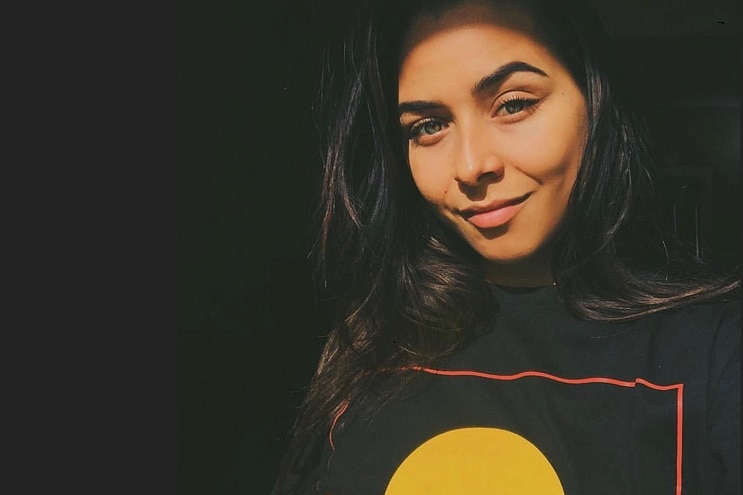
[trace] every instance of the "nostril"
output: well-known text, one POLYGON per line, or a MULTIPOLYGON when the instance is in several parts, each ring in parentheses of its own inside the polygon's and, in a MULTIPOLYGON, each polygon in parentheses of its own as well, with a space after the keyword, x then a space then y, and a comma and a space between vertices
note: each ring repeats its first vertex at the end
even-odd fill
POLYGON ((500 172, 488 172, 481 174, 473 181, 463 180, 460 178, 456 178, 460 192, 472 201, 476 201, 484 199, 487 195, 488 186, 501 181, 503 177, 502 171, 500 172))
POLYGON ((481 185, 501 180, 503 176, 503 169, 498 169, 469 175, 459 174, 454 178, 459 184, 470 187, 477 187, 481 185))

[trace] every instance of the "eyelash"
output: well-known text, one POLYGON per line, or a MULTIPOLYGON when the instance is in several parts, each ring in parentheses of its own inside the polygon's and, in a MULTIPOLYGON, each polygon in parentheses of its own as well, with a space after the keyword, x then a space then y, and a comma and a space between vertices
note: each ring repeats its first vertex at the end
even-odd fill
POLYGON ((500 111, 505 109, 507 105, 517 102, 523 104, 523 108, 516 112, 512 114, 509 113, 506 117, 514 117, 525 111, 533 110, 535 105, 539 102, 539 99, 533 98, 527 98, 523 96, 519 95, 515 95, 510 97, 504 101, 499 104, 496 110, 495 114, 497 115, 500 111))
MULTIPOLYGON (((540 100, 536 98, 528 98, 518 95, 510 97, 504 101, 500 102, 496 108, 495 115, 505 109, 508 104, 519 103, 524 106, 516 112, 507 114, 503 116, 507 122, 518 119, 521 113, 527 111, 533 111, 535 106, 540 100)), ((408 126, 406 132, 407 139, 414 142, 416 144, 420 144, 420 139, 425 136, 434 136, 442 130, 436 131, 432 134, 424 135, 421 132, 427 124, 435 123, 440 125, 443 130, 449 124, 444 119, 435 117, 428 117, 417 121, 408 126)))
POLYGON ((434 123, 440 124, 443 129, 447 124, 442 118, 428 117, 415 122, 408 127, 406 132, 408 140, 416 140, 424 135, 420 134, 420 133, 427 124, 434 123))

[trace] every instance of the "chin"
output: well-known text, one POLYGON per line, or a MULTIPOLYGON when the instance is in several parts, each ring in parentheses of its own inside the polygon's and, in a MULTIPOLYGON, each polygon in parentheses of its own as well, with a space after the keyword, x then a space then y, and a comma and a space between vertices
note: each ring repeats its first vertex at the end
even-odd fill
POLYGON ((539 244, 519 243, 519 245, 513 245, 509 243, 494 243, 492 239, 480 245, 474 243, 470 245, 488 262, 506 264, 516 264, 527 261, 536 256, 539 250, 539 244))

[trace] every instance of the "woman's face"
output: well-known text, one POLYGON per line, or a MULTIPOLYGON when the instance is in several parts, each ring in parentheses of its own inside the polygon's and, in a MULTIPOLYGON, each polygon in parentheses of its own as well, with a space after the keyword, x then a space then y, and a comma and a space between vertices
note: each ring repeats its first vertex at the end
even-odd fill
POLYGON ((416 187, 443 219, 461 235, 487 262, 486 276, 505 285, 531 285, 551 282, 548 241, 565 213, 568 198, 576 178, 587 136, 587 117, 584 97, 566 69, 547 49, 518 26, 527 26, 529 21, 512 12, 504 17, 487 4, 472 2, 455 7, 438 16, 426 15, 417 18, 407 34, 399 76, 399 105, 401 126, 408 139, 409 164, 416 187))

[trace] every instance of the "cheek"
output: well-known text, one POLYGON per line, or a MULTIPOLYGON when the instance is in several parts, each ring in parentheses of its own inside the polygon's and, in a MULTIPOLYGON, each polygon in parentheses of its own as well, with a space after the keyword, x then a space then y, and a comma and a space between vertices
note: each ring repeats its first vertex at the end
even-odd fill
POLYGON ((527 126, 522 126, 513 136, 511 149, 517 150, 522 159, 522 163, 529 164, 534 174, 540 177, 573 172, 579 166, 587 138, 587 118, 585 105, 577 87, 574 91, 549 102, 549 106, 537 111, 527 126))
POLYGON ((584 133, 578 129, 578 125, 572 122, 568 122, 561 126, 554 125, 554 122, 539 122, 528 133, 528 139, 513 148, 519 150, 519 156, 514 158, 513 163, 522 163, 525 167, 524 172, 539 182, 567 180, 573 182, 581 160, 585 143, 584 133))
POLYGON ((410 158, 410 169, 413 180, 419 192, 429 203, 440 204, 444 203, 451 183, 449 175, 443 167, 431 159, 427 160, 419 156, 410 158))

